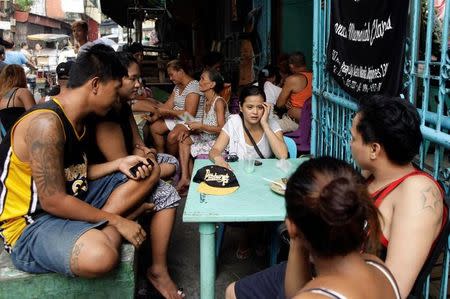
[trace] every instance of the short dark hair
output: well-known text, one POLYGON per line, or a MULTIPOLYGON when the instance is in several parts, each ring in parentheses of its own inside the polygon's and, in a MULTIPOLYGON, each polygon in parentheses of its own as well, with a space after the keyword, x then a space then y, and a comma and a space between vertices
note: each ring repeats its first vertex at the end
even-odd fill
POLYGON ((301 52, 295 52, 290 55, 288 60, 289 62, 289 64, 293 64, 293 65, 298 67, 305 66, 306 64, 305 55, 301 52))
POLYGON ((25 42, 22 42, 20 45, 21 49, 22 48, 26 46, 27 46, 29 45, 25 42))
POLYGON ((118 58, 123 67, 127 69, 133 63, 139 64, 137 60, 131 53, 127 52, 120 52, 116 54, 118 54, 118 58))
POLYGON ((103 44, 94 45, 84 52, 80 53, 74 64, 71 66, 69 78, 67 85, 68 88, 76 88, 81 86, 94 77, 99 77, 101 83, 111 80, 121 80, 121 78, 127 75, 127 70, 123 67, 118 58, 116 52, 110 47, 103 44))
POLYGON ((265 103, 266 99, 266 96, 264 91, 262 87, 253 85, 247 85, 249 86, 245 86, 241 91, 239 97, 239 103, 241 107, 244 104, 245 100, 248 96, 261 96, 263 99, 265 103))
POLYGON ((15 44, 13 43, 15 42, 10 42, 12 43, 8 43, 4 45, 5 47, 5 49, 13 49, 15 44))
POLYGON ((285 197, 286 202, 287 218, 291 220, 303 234, 313 250, 318 256, 325 257, 342 256, 356 250, 360 250, 365 241, 370 241, 370 246, 377 244, 380 228, 378 211, 369 196, 365 182, 361 175, 346 162, 330 157, 319 157, 305 162, 300 165, 288 181, 285 197), (370 240, 368 240, 368 231, 370 231, 370 240))
POLYGON ((224 79, 222 75, 216 70, 214 69, 207 69, 202 73, 207 73, 210 80, 216 83, 215 84, 214 88, 215 93, 219 93, 223 90, 224 86, 224 79))
POLYGON ((357 131, 361 134, 363 142, 366 144, 376 142, 380 144, 384 149, 389 160, 398 165, 404 165, 410 163, 419 152, 422 136, 420 129, 420 117, 416 109, 411 103, 404 99, 383 95, 373 95, 365 98, 360 103, 358 112, 359 116, 359 122, 356 127, 357 131))

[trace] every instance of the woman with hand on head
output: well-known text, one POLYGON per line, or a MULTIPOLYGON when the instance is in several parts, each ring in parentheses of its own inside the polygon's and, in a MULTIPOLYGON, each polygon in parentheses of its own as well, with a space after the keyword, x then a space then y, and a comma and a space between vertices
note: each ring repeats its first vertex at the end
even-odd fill
MULTIPOLYGON (((265 92, 257 86, 247 86, 242 90, 239 98, 241 111, 239 115, 230 115, 226 123, 209 153, 209 158, 217 165, 224 167, 230 168, 229 164, 225 161, 222 155, 228 145, 230 154, 236 154, 239 159, 253 158, 258 159, 270 158, 274 155, 277 159, 286 159, 288 155, 287 147, 284 141, 281 129, 277 123, 269 117, 272 106, 266 103, 265 92), (256 147, 252 144, 254 140, 256 147)), ((265 245, 262 239, 263 225, 253 223, 246 227, 246 235, 240 240, 236 254, 237 259, 247 259, 251 253, 250 240, 255 239, 255 244, 256 252, 259 256, 264 254, 265 245)))
POLYGON ((150 111, 151 116, 147 118, 151 123, 150 129, 156 148, 158 152, 164 152, 165 142, 164 135, 168 133, 167 138, 167 153, 173 155, 177 154, 180 135, 188 130, 183 121, 179 119, 187 112, 197 121, 202 121, 204 100, 199 90, 198 81, 194 80, 187 72, 187 67, 182 65, 179 60, 172 60, 167 65, 167 70, 170 80, 175 84, 175 88, 167 101, 163 105, 155 106, 153 111, 150 111))
POLYGON ((267 104, 265 94, 263 90, 257 86, 248 86, 242 90, 239 98, 240 104, 240 115, 231 115, 220 133, 209 154, 209 158, 217 165, 230 168, 228 164, 224 159, 222 155, 226 147, 229 146, 229 153, 237 155, 241 159, 250 156, 256 159, 269 158, 274 156, 279 159, 286 159, 288 156, 287 146, 284 142, 282 130, 276 122, 269 118, 270 110, 272 109, 271 105, 267 104), (253 139, 257 147, 254 147, 251 139, 253 139))
POLYGON ((199 85, 200 91, 204 94, 205 102, 202 121, 187 122, 186 124, 190 130, 181 135, 179 145, 179 156, 181 168, 181 178, 176 188, 182 192, 186 190, 189 185, 192 172, 193 161, 191 157, 196 157, 200 155, 207 155, 211 149, 217 137, 225 123, 228 113, 227 104, 224 99, 219 95, 224 86, 224 80, 221 74, 216 69, 207 69, 201 75, 199 85))
POLYGON ((225 298, 294 298, 299 299, 328 298, 343 299, 347 298, 384 299, 401 299, 400 292, 393 276, 381 260, 373 255, 360 253, 364 245, 373 246, 378 243, 380 228, 377 209, 370 198, 363 178, 348 163, 329 157, 322 157, 304 162, 289 179, 285 196, 287 216, 285 221, 290 238, 290 247, 288 261, 242 279, 228 286, 225 298), (312 268, 315 273, 314 280, 312 268))

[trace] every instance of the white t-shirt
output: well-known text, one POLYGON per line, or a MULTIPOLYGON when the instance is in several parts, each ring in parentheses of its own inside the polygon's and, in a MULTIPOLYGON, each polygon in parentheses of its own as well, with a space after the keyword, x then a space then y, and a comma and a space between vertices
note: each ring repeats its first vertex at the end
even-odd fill
MULTIPOLYGON (((252 145, 246 144, 244 134, 244 130, 241 118, 238 114, 234 114, 229 116, 229 117, 222 129, 230 138, 229 143, 229 154, 235 154, 241 159, 248 157, 252 157, 256 159, 260 158, 258 154, 252 145)), ((265 158, 270 158, 273 153, 266 135, 264 132, 260 140, 255 140, 256 143, 259 149, 265 158)), ((269 119, 269 125, 273 132, 281 131, 280 127, 276 121, 272 119, 269 119)))
MULTIPOLYGON (((270 104, 275 105, 279 95, 281 92, 282 90, 283 89, 275 85, 269 81, 265 81, 264 86, 264 92, 266 96, 266 102, 270 104)), ((259 85, 257 81, 254 85, 257 86, 259 85)))
POLYGON ((279 87, 268 81, 267 80, 264 84, 264 91, 266 95, 266 102, 271 103, 269 104, 275 105, 279 95, 281 92, 282 88, 279 87))

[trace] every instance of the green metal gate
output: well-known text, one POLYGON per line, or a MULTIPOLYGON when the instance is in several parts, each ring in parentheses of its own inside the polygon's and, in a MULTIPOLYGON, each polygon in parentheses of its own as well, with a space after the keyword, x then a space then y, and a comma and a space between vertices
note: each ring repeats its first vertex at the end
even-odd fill
MULTIPOLYGON (((424 139, 417 161, 421 167, 445 184, 446 190, 449 193, 450 161, 450 60, 448 43, 450 7, 450 1, 445 2, 445 13, 442 19, 436 17, 433 0, 411 0, 410 5, 409 21, 410 27, 407 39, 404 72, 404 89, 408 99, 417 106, 422 119, 421 128, 424 139)), ((332 0, 316 0, 314 4, 313 61, 313 100, 312 104, 313 118, 311 150, 314 155, 330 155, 351 162, 350 137, 350 130, 352 118, 357 108, 356 101, 343 91, 326 71, 326 50, 330 25, 330 5, 332 0)), ((432 284, 439 288, 439 298, 447 298, 447 289, 449 254, 449 246, 447 246, 442 265, 442 278, 432 284)), ((429 282, 424 287, 424 297, 429 298, 429 282)))

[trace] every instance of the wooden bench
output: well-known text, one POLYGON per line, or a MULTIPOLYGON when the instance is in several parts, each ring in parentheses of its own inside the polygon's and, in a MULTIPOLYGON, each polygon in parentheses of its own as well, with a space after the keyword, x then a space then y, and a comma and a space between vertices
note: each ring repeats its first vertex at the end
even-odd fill
POLYGON ((120 263, 117 268, 107 275, 103 277, 94 279, 76 278, 69 278, 56 273, 42 274, 29 274, 16 269, 12 263, 9 254, 0 248, 0 298, 4 299, 15 298, 62 298, 66 299, 73 298, 134 298, 136 277, 136 252, 134 247, 130 244, 123 244, 121 248, 121 258, 120 263))

